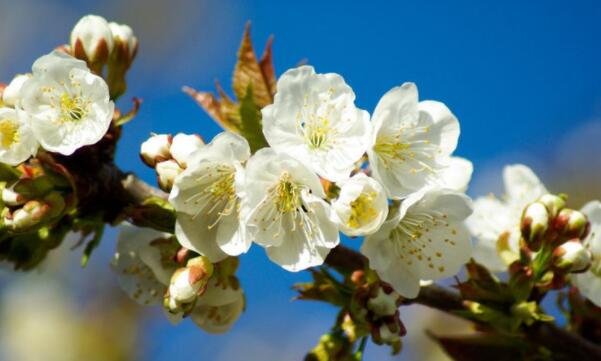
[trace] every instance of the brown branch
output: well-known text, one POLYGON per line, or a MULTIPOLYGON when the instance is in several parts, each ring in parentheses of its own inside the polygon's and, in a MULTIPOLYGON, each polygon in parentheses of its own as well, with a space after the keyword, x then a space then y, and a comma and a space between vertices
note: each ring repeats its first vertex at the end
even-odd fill
MULTIPOLYGON (((532 342, 549 350, 556 355, 563 355, 571 359, 575 359, 583 361, 601 361, 601 347, 583 338, 576 334, 560 328, 551 323, 538 322, 523 329, 525 337, 532 342)), ((449 313, 465 309, 461 296, 456 292, 435 284, 422 288, 417 298, 410 302, 415 303, 449 313)), ((332 267, 346 270, 363 269, 367 263, 365 257, 352 249, 339 245, 329 255, 326 259, 326 263, 332 267)))
MULTIPOLYGON (((536 344, 546 348, 557 355, 565 355, 583 361, 596 361, 601 360, 601 347, 585 339, 574 333, 569 332, 550 323, 538 322, 529 327, 525 327, 523 331, 526 338, 536 344)), ((434 284, 422 288, 417 298, 409 302, 419 304, 448 313, 464 309, 463 301, 459 293, 441 286, 434 284)), ((366 258, 358 252, 340 245, 331 251, 326 260, 326 264, 341 270, 348 271, 364 269, 368 263, 366 258)), ((151 196, 166 198, 165 193, 149 185, 132 174, 126 174, 119 171, 121 189, 127 193, 127 197, 134 202, 138 203, 151 196)))

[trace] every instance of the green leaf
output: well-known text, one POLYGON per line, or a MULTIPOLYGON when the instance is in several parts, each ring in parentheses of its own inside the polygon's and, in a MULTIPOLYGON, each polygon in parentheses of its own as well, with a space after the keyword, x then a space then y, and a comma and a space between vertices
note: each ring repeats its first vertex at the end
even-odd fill
POLYGON ((245 97, 241 99, 240 108, 239 110, 241 119, 241 126, 240 133, 248 142, 253 153, 260 149, 268 146, 267 142, 263 134, 261 119, 261 114, 253 99, 253 85, 249 83, 245 97))

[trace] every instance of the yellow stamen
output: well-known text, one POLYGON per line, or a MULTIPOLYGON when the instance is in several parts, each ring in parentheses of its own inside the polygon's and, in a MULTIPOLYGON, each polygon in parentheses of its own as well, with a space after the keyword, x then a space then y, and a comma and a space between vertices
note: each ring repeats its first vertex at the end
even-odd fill
POLYGON ((18 130, 19 128, 17 123, 13 120, 7 119, 3 119, 0 123, 0 136, 1 138, 0 143, 3 148, 9 148, 14 144, 19 143, 19 134, 18 130))
POLYGON ((377 216, 377 210, 372 206, 375 198, 377 194, 374 192, 367 193, 362 193, 358 198, 351 202, 351 215, 347 223, 350 228, 359 228, 360 226, 370 222, 377 216))

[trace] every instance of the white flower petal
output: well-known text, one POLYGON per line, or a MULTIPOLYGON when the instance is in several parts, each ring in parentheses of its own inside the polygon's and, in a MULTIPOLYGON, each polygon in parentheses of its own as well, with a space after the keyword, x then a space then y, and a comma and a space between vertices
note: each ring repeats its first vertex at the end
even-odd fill
POLYGON ((230 329, 240 316, 244 309, 245 303, 244 295, 242 289, 225 288, 211 281, 208 286, 206 292, 199 298, 195 307, 190 316, 191 320, 198 326, 208 333, 217 334, 221 334, 226 332, 230 329))
POLYGON ((354 106, 355 94, 339 74, 316 74, 312 67, 303 66, 288 71, 282 75, 278 81, 274 103, 262 109, 263 132, 270 146, 278 152, 285 153, 305 163, 321 176, 332 181, 340 181, 348 178, 355 164, 365 152, 369 138, 369 114, 354 106))
POLYGON ((394 88, 384 95, 374 111, 371 145, 368 149, 368 154, 373 177, 381 183, 391 198, 401 199, 425 187, 433 187, 462 186, 468 176, 459 177, 451 172, 447 172, 447 168, 451 161, 450 156, 456 147, 459 134, 459 124, 456 118, 443 103, 432 101, 423 101, 418 103, 416 86, 410 82, 400 87, 394 88))
POLYGON ((250 150, 246 140, 230 133, 221 133, 210 143, 194 153, 188 163, 188 168, 176 177, 169 199, 177 212, 176 233, 181 244, 206 256, 214 262, 224 259, 226 255, 236 256, 247 251, 251 245, 250 236, 239 214, 241 206, 241 196, 245 193, 240 189, 244 173, 240 164, 250 156, 250 150))
POLYGON ((2 93, 2 100, 5 106, 16 107, 20 99, 20 95, 21 89, 23 85, 31 76, 31 74, 20 74, 15 76, 11 82, 6 87, 2 93))
MULTIPOLYGON (((207 257, 212 262, 218 262, 224 259, 228 256, 218 245, 216 240, 217 228, 210 228, 210 222, 204 217, 194 217, 184 213, 178 212, 176 216, 175 234, 179 243, 185 248, 192 250, 207 257)), ((235 229, 231 231, 235 232, 235 229)))
POLYGON ((288 270, 297 271, 322 263, 329 250, 339 243, 339 235, 335 217, 328 204, 320 198, 325 195, 317 176, 302 163, 286 154, 279 154, 270 149, 261 149, 247 163, 245 181, 246 204, 243 208, 247 210, 244 218, 254 238, 255 242, 267 248, 267 253, 272 260, 288 270))
POLYGON ((118 275, 118 280, 121 287, 133 300, 142 305, 154 304, 162 301, 172 271, 175 270, 175 266, 171 267, 165 265, 160 247, 151 245, 153 241, 167 238, 171 236, 148 228, 140 228, 124 223, 120 228, 120 232, 117 244, 117 250, 111 265, 113 269, 118 275))
POLYGON ((411 196, 402 203, 399 211, 388 218, 394 222, 388 222, 376 233, 367 237, 361 249, 370 261, 371 266, 383 280, 392 284, 396 291, 406 297, 416 297, 421 279, 429 279, 434 280, 448 277, 457 273, 461 266, 471 257, 471 241, 463 222, 471 213, 471 201, 467 196, 450 190, 433 188, 425 190, 411 196))
POLYGON ((14 109, 10 108, 0 108, 0 162, 12 165, 17 165, 25 161, 37 152, 38 144, 29 126, 22 119, 14 109))
POLYGON ((358 173, 342 184, 339 196, 337 200, 331 204, 337 215, 339 224, 343 233, 349 236, 364 236, 373 233, 379 229, 386 219, 388 212, 388 201, 381 185, 374 179, 369 177, 363 173, 358 173))
POLYGON ((478 198, 474 203, 474 214, 466 221, 471 234, 477 239, 474 249, 474 257, 479 263, 484 264, 493 271, 505 271, 508 265, 501 258, 497 249, 497 242, 502 233, 508 233, 510 250, 517 258, 519 251, 519 241, 521 236, 520 227, 520 220, 523 209, 530 203, 548 193, 545 187, 531 169, 524 165, 518 164, 504 167, 503 176, 507 195, 502 199, 497 199, 491 196, 478 198))
POLYGON ((20 106, 24 116, 28 121, 36 138, 46 150, 67 155, 71 154, 80 147, 97 143, 107 131, 111 123, 114 111, 114 104, 109 98, 109 88, 102 78, 91 73, 82 61, 78 60, 56 51, 39 59, 33 64, 33 77, 24 83, 21 92, 21 101, 20 106))
POLYGON ((548 192, 545 187, 533 171, 525 165, 516 164, 507 166, 506 166, 503 173, 503 177, 507 196, 510 202, 514 204, 519 208, 523 208, 529 203, 533 202, 548 192))
POLYGON ((473 171, 473 167, 472 162, 466 159, 458 157, 451 157, 449 164, 442 172, 441 178, 442 178, 443 187, 455 190, 460 192, 464 192, 467 190, 473 171))

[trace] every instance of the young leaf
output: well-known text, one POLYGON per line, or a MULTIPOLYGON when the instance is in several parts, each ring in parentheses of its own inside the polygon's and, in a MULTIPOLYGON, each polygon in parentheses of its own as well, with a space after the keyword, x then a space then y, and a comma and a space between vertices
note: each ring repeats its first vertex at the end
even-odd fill
POLYGON ((248 142, 253 153, 262 148, 268 145, 263 134, 261 120, 261 114, 253 99, 254 89, 251 83, 249 84, 245 97, 241 99, 240 108, 241 126, 240 133, 248 142))
MULTIPOLYGON (((238 53, 238 61, 234 70, 232 87, 236 96, 240 100, 246 98, 249 86, 252 85, 253 89, 254 100, 259 109, 273 102, 272 92, 270 90, 270 86, 257 59, 255 52, 253 48, 250 36, 250 23, 247 23, 245 29, 242 41, 238 53)), ((267 48, 268 54, 265 63, 265 67, 269 74, 269 64, 270 50, 267 48)))

